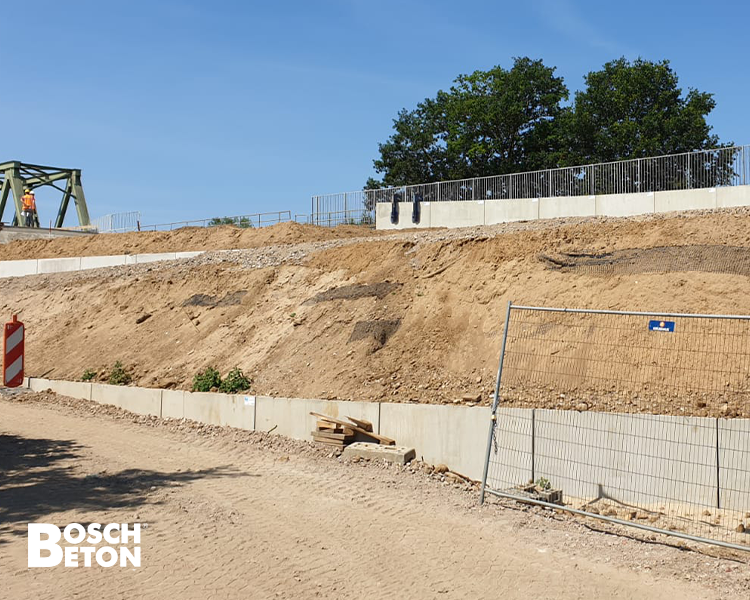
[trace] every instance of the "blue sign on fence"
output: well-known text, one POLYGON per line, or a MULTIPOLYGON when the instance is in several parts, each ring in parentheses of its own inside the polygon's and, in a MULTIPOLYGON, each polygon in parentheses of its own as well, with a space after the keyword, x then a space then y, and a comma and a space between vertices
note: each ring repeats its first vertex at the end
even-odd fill
POLYGON ((675 328, 675 322, 670 321, 651 320, 649 323, 649 328, 651 331, 666 332, 674 332, 675 328))

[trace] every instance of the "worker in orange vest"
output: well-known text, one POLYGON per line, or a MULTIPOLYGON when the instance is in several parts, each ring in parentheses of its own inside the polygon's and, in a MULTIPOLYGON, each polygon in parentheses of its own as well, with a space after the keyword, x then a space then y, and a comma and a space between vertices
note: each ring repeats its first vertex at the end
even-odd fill
POLYGON ((36 219, 36 202, 34 192, 35 191, 27 189, 25 194, 22 198, 22 205, 24 221, 26 227, 34 227, 36 219))

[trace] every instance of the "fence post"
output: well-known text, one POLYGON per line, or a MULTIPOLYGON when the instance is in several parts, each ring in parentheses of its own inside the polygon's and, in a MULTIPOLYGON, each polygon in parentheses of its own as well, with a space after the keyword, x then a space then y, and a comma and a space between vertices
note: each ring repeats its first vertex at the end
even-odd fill
POLYGON ((499 402, 499 393, 506 346, 512 305, 512 301, 508 301, 505 323, 498 369, 497 374, 493 403, 491 411, 489 433, 482 480, 480 498, 480 504, 484 504, 486 486, 493 438, 496 425, 496 413, 499 402))

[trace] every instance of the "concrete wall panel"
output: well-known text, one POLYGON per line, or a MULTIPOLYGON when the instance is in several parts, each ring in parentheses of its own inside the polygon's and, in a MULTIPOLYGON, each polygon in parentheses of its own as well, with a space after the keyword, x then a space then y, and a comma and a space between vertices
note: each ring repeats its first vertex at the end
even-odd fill
POLYGON ((507 222, 533 220, 539 218, 539 203, 538 199, 508 199, 506 200, 486 200, 484 205, 485 207, 485 224, 489 225, 507 222))
POLYGON ((203 254, 203 251, 191 251, 189 252, 177 252, 175 256, 176 259, 179 259, 192 258, 197 256, 203 254))
POLYGON ((38 273, 56 273, 61 272, 76 271, 80 270, 81 261, 81 257, 73 257, 69 258, 38 259, 38 273))
POLYGON ((596 196, 596 216, 602 216, 621 217, 644 214, 650 214, 654 212, 655 206, 655 193, 641 193, 639 194, 614 194, 600 195, 596 196))
POLYGON ((420 206, 420 220, 419 224, 412 223, 413 202, 401 202, 399 205, 399 220, 397 225, 392 224, 390 219, 391 213, 391 203, 380 203, 376 205, 376 228, 388 230, 420 228, 427 228, 431 226, 431 216, 432 208, 435 203, 427 202, 422 202, 420 206))
POLYGON ((655 193, 655 212, 660 213, 674 211, 681 211, 701 209, 709 209, 716 208, 717 204, 717 196, 715 188, 706 188, 706 189, 671 191, 663 191, 655 193))
POLYGON ((19 277, 29 275, 37 274, 38 270, 38 259, 32 259, 30 260, 22 260, 0 261, 0 278, 13 277, 19 277))
POLYGON ((116 255, 112 256, 89 256, 80 258, 80 270, 126 265, 127 260, 125 255, 116 255))
POLYGON ((184 400, 185 392, 181 390, 165 390, 162 391, 161 415, 163 418, 184 419, 184 400))
POLYGON ((708 418, 659 416, 547 410, 537 409, 535 413, 535 478, 544 477, 555 487, 561 488, 566 498, 593 499, 607 497, 625 503, 648 507, 668 504, 699 503, 708 507, 715 506, 717 482, 716 461, 716 420, 708 418))
POLYGON ((415 447, 417 458, 432 463, 443 463, 452 469, 474 479, 480 479, 482 474, 491 410, 487 407, 469 407, 446 405, 433 405, 382 403, 380 417, 380 434, 395 439, 397 445, 415 447))
POLYGON ((99 403, 113 405, 134 413, 148 415, 161 416, 161 401, 162 389, 156 389, 100 384, 92 384, 91 400, 99 403))
POLYGON ((176 253, 157 253, 153 254, 136 254, 136 263, 138 264, 161 261, 166 260, 174 260, 176 257, 176 253))
POLYGON ((721 508, 742 513, 750 512, 750 419, 718 419, 720 480, 721 484, 720 497, 721 508))
POLYGON ((262 431, 270 431, 296 439, 307 440, 312 440, 311 432, 314 431, 317 418, 308 413, 315 412, 336 418, 343 419, 348 416, 373 422, 374 431, 377 432, 380 424, 378 403, 366 402, 336 401, 261 397, 257 397, 256 429, 262 431))
POLYGON ((572 196, 562 197, 547 197, 539 199, 539 219, 576 216, 595 216, 596 212, 596 200, 595 196, 572 196))
POLYGON ((734 187, 718 187, 716 190, 716 198, 717 208, 721 208, 741 206, 750 206, 750 186, 736 186, 734 187))
POLYGON ((214 393, 184 392, 184 418, 215 425, 237 427, 235 428, 254 430, 255 403, 255 396, 233 395, 214 393))
POLYGON ((430 221, 431 227, 462 227, 479 226, 485 224, 485 201, 444 201, 431 203, 431 214, 430 221))

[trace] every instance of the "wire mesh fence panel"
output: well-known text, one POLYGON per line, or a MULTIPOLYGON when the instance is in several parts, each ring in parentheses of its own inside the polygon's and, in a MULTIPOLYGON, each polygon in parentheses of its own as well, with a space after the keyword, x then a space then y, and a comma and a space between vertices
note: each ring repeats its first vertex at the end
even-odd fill
POLYGON ((738 146, 663 156, 535 171, 411 185, 407 186, 312 196, 312 221, 316 222, 316 215, 362 209, 374 223, 374 211, 377 203, 412 202, 416 199, 423 202, 528 199, 547 197, 579 196, 686 190, 750 184, 750 146, 738 146))
POLYGON ((499 378, 485 468, 485 491, 528 501, 558 504, 569 510, 638 527, 750 550, 750 316, 685 315, 509 307, 499 378))

